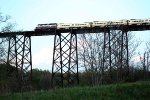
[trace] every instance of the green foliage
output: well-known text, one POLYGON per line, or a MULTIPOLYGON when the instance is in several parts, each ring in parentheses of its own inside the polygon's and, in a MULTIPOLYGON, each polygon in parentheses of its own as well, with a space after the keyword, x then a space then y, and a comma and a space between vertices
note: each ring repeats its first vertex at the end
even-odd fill
POLYGON ((21 93, 14 94, 2 96, 1 95, 0 100, 149 100, 150 98, 150 82, 136 82, 134 83, 119 84, 113 85, 107 85, 91 87, 79 87, 69 88, 59 89, 47 91, 37 91, 33 92, 21 93))
MULTIPOLYGON (((20 91, 19 85, 19 81, 17 76, 17 72, 15 67, 9 65, 1 64, 0 67, 0 95, 11 93, 18 92, 20 91)), ((36 69, 33 69, 32 81, 31 85, 32 84, 33 91, 34 90, 46 90, 50 89, 51 77, 51 73, 48 71, 44 70, 44 71, 36 69)), ((27 72, 26 74, 28 74, 27 72)))
POLYGON ((51 78, 51 73, 48 71, 44 70, 44 71, 37 69, 33 69, 32 73, 33 71, 32 80, 32 85, 34 90, 48 90, 50 88, 51 78))
POLYGON ((0 67, 0 94, 4 94, 5 92, 5 94, 10 92, 14 92, 17 91, 17 85, 18 87, 17 83, 18 84, 16 76, 17 75, 16 68, 12 66, 8 65, 1 64, 0 67))
MULTIPOLYGON (((117 81, 116 76, 115 70, 112 70, 112 79, 109 79, 111 78, 107 76, 107 74, 109 71, 104 73, 103 82, 105 83, 101 83, 101 77, 94 78, 96 77, 94 76, 98 76, 98 74, 90 71, 85 72, 81 72, 79 73, 79 77, 80 83, 79 81, 79 86, 94 86, 102 84, 122 83, 129 82, 133 82, 141 80, 145 80, 143 78, 143 71, 140 69, 134 69, 134 71, 130 72, 130 74, 126 77, 122 78, 122 80, 117 81)), ((0 68, 0 94, 5 94, 10 93, 19 92, 20 88, 19 87, 19 81, 17 77, 16 77, 17 75, 16 68, 12 66, 2 65, 1 63, 0 68)), ((32 74, 32 81, 31 86, 32 84, 32 90, 36 91, 37 90, 47 90, 51 89, 51 73, 49 71, 45 70, 33 69, 32 74)), ((60 74, 61 73, 56 73, 56 77, 57 75, 59 79, 60 74)), ((67 82, 65 81, 63 82, 67 84, 67 82)), ((150 77, 150 73, 149 71, 149 75, 150 77)), ((27 72, 26 74, 28 74, 27 72)), ((57 85, 56 87, 58 87, 57 85)), ((67 85, 66 86, 67 88, 67 85)))

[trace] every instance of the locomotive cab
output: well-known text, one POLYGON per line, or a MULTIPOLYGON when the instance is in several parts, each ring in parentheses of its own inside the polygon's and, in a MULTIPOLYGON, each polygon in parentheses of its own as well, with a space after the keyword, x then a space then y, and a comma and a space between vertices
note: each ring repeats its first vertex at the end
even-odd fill
POLYGON ((35 27, 35 31, 39 31, 40 29, 40 31, 43 30, 43 31, 47 30, 56 29, 57 27, 57 23, 51 23, 47 24, 38 24, 36 28, 35 27))

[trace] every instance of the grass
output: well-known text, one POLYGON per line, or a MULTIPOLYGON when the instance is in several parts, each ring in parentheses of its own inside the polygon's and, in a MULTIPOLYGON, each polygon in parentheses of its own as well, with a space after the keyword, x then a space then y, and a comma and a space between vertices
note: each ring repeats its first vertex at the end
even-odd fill
POLYGON ((24 93, 20 93, 12 94, 8 95, 0 96, 0 100, 150 100, 150 81, 148 82, 140 82, 119 84, 111 85, 107 85, 91 87, 78 87, 70 88, 58 89, 47 91, 37 91, 24 93))

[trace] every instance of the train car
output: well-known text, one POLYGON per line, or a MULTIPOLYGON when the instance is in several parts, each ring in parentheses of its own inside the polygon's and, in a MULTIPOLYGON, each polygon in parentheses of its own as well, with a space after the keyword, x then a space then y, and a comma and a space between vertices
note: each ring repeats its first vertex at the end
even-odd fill
POLYGON ((103 27, 108 25, 108 22, 102 21, 95 21, 93 22, 92 23, 92 27, 103 27))
POLYGON ((83 28, 90 27, 90 24, 88 23, 67 23, 69 24, 63 23, 61 23, 57 25, 57 29, 67 29, 74 28, 72 29, 83 28))
POLYGON ((56 29, 57 27, 57 23, 51 23, 47 24, 38 24, 36 28, 35 27, 35 31, 43 30, 47 30, 56 29))
POLYGON ((79 28, 86 28, 91 27, 91 22, 86 23, 85 21, 85 23, 75 24, 75 26, 77 26, 79 28))
POLYGON ((146 19, 144 19, 144 24, 150 24, 150 18, 146 19))
POLYGON ((72 26, 72 25, 68 23, 69 24, 64 23, 61 23, 57 24, 57 29, 70 29, 68 28, 72 26))
POLYGON ((140 25, 144 23, 144 20, 138 19, 131 19, 129 20, 128 21, 128 25, 140 25))
POLYGON ((127 25, 128 23, 128 21, 126 20, 120 20, 116 21, 113 21, 112 20, 111 25, 127 25))

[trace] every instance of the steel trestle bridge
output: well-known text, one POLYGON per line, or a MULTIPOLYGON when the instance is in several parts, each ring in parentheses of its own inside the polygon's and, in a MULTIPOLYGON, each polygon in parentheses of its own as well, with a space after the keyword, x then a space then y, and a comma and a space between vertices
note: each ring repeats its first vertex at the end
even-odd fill
MULTIPOLYGON (((30 31, 10 32, 6 32, 0 33, 0 37, 2 40, 0 43, 1 45, 6 43, 7 42, 9 44, 6 53, 6 58, 8 59, 3 59, 3 57, 0 58, 0 63, 3 63, 15 66, 17 71, 18 77, 18 82, 20 83, 20 87, 22 88, 26 88, 29 86, 32 79, 32 63, 31 44, 31 37, 34 36, 41 36, 54 35, 54 47, 53 56, 51 85, 53 86, 51 87, 59 86, 63 87, 67 86, 71 86, 79 84, 78 58, 77 39, 77 34, 91 33, 103 33, 104 38, 103 47, 103 67, 109 67, 111 72, 111 66, 116 66, 120 66, 120 68, 127 68, 126 71, 125 75, 128 75, 129 71, 128 58, 128 33, 131 31, 141 31, 150 30, 150 24, 145 24, 147 25, 118 25, 114 26, 98 27, 91 28, 61 29, 54 29, 47 31, 30 31), (115 56, 116 51, 118 52, 119 64, 115 65, 115 56), (29 73, 27 75, 23 74, 25 73, 29 73), (63 34, 66 33, 65 35, 63 34)), ((2 49, 0 46, 0 50, 2 49)))

